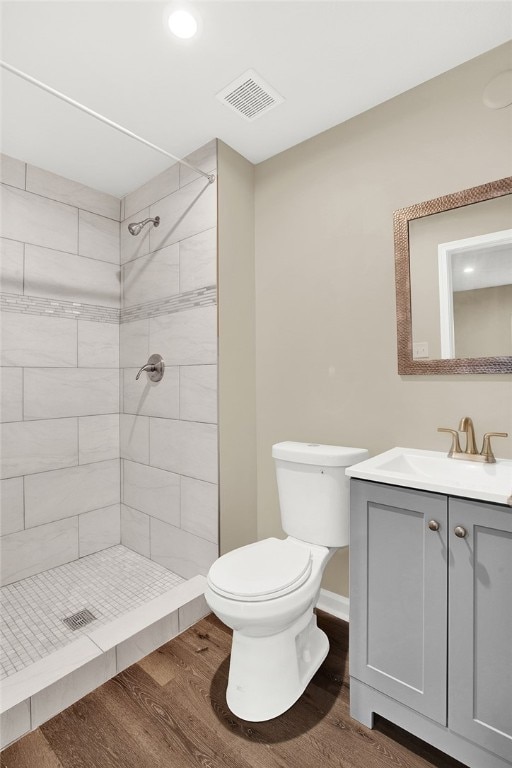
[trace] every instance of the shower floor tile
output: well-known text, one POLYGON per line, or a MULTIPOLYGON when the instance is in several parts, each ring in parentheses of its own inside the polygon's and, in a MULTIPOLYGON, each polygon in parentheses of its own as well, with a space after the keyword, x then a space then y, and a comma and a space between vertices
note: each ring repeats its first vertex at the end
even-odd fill
POLYGON ((121 545, 118 545, 3 587, 0 596, 1 623, 0 628, 0 679, 4 679, 72 642, 106 624, 185 581, 184 579, 156 563, 121 545), (86 626, 72 630, 62 620, 85 609, 89 611, 97 618, 86 626))

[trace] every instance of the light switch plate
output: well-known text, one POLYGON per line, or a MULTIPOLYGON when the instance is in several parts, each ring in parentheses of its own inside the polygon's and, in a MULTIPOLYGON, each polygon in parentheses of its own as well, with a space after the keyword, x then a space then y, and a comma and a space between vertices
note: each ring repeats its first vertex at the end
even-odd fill
POLYGON ((428 346, 428 342, 413 342, 413 359, 424 359, 429 357, 428 346))

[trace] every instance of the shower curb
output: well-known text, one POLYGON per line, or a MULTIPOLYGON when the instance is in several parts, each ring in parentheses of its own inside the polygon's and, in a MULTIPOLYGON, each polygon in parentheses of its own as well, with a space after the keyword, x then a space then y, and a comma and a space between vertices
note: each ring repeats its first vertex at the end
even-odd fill
POLYGON ((0 702, 1 734, 1 750, 22 737, 125 669, 184 631, 210 612, 204 597, 206 582, 205 576, 196 576, 168 590, 163 594, 115 619, 109 624, 96 629, 2 681, 0 702))

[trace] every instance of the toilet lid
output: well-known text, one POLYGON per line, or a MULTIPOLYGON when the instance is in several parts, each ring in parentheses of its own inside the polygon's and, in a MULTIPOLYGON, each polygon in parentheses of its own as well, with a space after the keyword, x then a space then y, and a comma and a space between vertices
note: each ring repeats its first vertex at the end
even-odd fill
POLYGON ((208 583, 212 590, 231 599, 246 601, 253 601, 271 599, 293 591, 306 581, 311 571, 311 555, 308 548, 298 545, 292 541, 271 538, 239 548, 220 557, 211 567, 208 576, 208 583))

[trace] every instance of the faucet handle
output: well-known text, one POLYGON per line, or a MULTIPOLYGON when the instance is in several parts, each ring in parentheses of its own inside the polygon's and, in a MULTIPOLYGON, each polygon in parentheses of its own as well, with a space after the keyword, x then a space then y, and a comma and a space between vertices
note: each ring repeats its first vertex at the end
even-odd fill
POLYGON ((149 373, 155 371, 155 365, 147 363, 141 367, 136 375, 135 379, 138 380, 143 372, 145 371, 149 373))
POLYGON ((147 363, 141 367, 136 375, 135 379, 138 380, 143 372, 146 371, 149 380, 153 382, 157 382, 161 380, 164 374, 165 368, 164 360, 160 354, 152 354, 149 358, 147 363))
POLYGON ((438 428, 437 431, 442 432, 450 433, 452 436, 452 441, 450 449, 448 455, 449 458, 455 453, 462 453, 460 444, 459 439, 459 435, 457 430, 448 428, 438 428))
POLYGON ((485 459, 486 463, 495 463, 496 460, 492 450, 491 443, 490 441, 491 437, 508 437, 508 433, 489 432, 484 434, 482 449, 480 453, 485 459))

